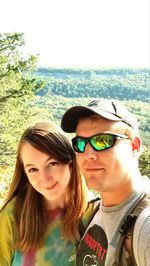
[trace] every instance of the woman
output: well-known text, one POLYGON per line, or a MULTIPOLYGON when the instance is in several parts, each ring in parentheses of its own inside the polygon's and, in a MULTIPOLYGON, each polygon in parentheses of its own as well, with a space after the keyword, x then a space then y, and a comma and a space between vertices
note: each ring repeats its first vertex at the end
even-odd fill
POLYGON ((86 195, 86 187, 81 177, 77 166, 75 154, 69 141, 64 132, 56 125, 45 122, 41 122, 27 129, 22 136, 18 147, 16 163, 14 175, 9 189, 7 198, 1 210, 0 217, 0 265, 5 266, 59 266, 75 266, 75 258, 76 242, 80 239, 78 227, 81 217, 87 206, 86 195))

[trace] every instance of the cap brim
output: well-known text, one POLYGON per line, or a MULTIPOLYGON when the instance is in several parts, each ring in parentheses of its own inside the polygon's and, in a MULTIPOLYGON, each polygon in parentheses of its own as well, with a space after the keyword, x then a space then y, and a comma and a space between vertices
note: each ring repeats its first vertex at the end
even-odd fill
POLYGON ((76 131, 77 123, 79 118, 83 118, 92 114, 96 114, 99 115, 104 118, 113 121, 121 121, 121 119, 113 114, 109 113, 104 110, 98 110, 98 108, 96 107, 80 106, 74 106, 67 110, 64 114, 61 121, 61 127, 65 132, 72 133, 76 131))

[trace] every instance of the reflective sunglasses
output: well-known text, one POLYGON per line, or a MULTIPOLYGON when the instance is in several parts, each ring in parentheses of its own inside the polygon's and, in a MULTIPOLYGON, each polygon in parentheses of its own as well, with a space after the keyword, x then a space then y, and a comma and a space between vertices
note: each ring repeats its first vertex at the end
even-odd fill
POLYGON ((122 134, 106 133, 101 133, 97 134, 88 138, 80 137, 81 136, 76 136, 76 137, 72 139, 72 143, 74 151, 79 153, 83 153, 85 150, 86 144, 89 143, 90 143, 91 147, 96 151, 100 151, 108 149, 114 146, 117 140, 129 139, 128 136, 122 134))

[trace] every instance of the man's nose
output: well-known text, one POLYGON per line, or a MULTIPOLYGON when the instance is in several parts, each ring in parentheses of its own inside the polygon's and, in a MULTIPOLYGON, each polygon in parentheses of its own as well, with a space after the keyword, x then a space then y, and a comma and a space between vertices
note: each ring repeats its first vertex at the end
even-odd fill
POLYGON ((87 143, 85 148, 84 155, 87 160, 96 160, 97 158, 97 153, 92 147, 90 144, 91 143, 87 143))

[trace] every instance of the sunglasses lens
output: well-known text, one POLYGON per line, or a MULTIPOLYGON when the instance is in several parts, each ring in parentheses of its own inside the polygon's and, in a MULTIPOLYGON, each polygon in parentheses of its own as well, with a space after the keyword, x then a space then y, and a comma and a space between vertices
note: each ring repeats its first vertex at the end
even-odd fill
POLYGON ((74 138, 73 140, 72 138, 73 147, 76 152, 82 152, 80 153, 84 152, 85 148, 86 142, 84 139, 80 138, 74 138))
POLYGON ((114 146, 115 143, 118 138, 122 138, 121 136, 117 135, 110 134, 106 133, 102 134, 98 134, 89 138, 77 137, 73 138, 72 141, 73 146, 74 150, 75 151, 79 153, 83 153, 85 151, 85 147, 88 142, 89 142, 95 151, 99 151, 103 150, 108 149, 114 146))
POLYGON ((93 148, 97 151, 104 150, 110 148, 114 145, 116 139, 115 136, 111 135, 103 134, 105 135, 100 134, 102 135, 97 135, 91 138, 90 141, 91 144, 93 148))

